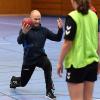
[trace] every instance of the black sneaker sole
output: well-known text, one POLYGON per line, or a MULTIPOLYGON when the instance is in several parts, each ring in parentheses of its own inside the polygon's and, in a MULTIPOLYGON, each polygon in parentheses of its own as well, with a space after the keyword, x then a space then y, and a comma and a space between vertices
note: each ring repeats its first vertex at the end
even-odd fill
POLYGON ((10 83, 10 88, 16 89, 16 87, 11 85, 10 83))
POLYGON ((10 88, 16 89, 15 88, 17 87, 13 85, 12 86, 12 82, 15 78, 15 75, 14 77, 13 75, 10 81, 10 88))
POLYGON ((51 98, 47 96, 45 96, 47 99, 52 100, 56 100, 56 98, 51 98))

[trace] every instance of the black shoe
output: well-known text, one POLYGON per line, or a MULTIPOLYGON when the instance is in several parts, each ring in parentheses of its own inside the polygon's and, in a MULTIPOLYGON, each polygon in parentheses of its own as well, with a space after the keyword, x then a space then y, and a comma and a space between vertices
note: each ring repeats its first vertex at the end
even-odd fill
POLYGON ((51 90, 46 93, 46 97, 51 100, 56 100, 56 96, 55 96, 53 91, 51 90))
POLYGON ((20 86, 20 82, 18 82, 18 79, 20 78, 13 76, 12 77, 10 83, 10 88, 14 88, 14 89, 19 86, 20 86))

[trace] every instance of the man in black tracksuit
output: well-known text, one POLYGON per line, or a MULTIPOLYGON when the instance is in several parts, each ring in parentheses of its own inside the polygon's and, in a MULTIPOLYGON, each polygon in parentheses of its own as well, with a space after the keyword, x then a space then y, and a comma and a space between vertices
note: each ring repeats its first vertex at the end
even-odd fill
POLYGON ((11 79, 10 86, 10 88, 15 88, 20 86, 24 87, 28 82, 31 77, 32 74, 36 67, 37 66, 43 69, 44 71, 45 80, 46 86, 46 96, 52 99, 56 98, 57 97, 53 94, 52 89, 53 89, 52 72, 52 66, 49 59, 48 58, 45 52, 44 47, 46 40, 47 39, 49 39, 53 41, 61 41, 62 36, 63 32, 63 29, 62 20, 60 19, 57 20, 58 24, 58 32, 59 33, 55 34, 51 31, 46 28, 41 26, 40 22, 41 18, 41 15, 39 11, 35 10, 33 11, 32 11, 30 16, 33 22, 33 26, 32 27, 29 25, 22 25, 22 29, 21 29, 17 40, 18 42, 18 44, 22 44, 24 49, 24 54, 22 68, 21 73, 21 77, 17 77, 13 76, 11 79))

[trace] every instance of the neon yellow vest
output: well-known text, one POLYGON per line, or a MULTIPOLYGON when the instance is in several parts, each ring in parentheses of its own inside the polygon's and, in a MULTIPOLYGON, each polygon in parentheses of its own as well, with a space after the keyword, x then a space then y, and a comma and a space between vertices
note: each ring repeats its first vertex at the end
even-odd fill
POLYGON ((66 56, 65 55, 64 64, 65 68, 70 68, 71 66, 72 64, 74 68, 80 68, 84 67, 89 64, 90 64, 95 61, 97 62, 99 61, 99 57, 97 53, 98 45, 98 19, 95 13, 90 10, 89 9, 89 13, 87 15, 83 15, 77 11, 75 11, 77 10, 73 11, 70 13, 69 14, 73 19, 76 23, 77 27, 75 38, 72 43, 72 46, 70 50, 66 56))

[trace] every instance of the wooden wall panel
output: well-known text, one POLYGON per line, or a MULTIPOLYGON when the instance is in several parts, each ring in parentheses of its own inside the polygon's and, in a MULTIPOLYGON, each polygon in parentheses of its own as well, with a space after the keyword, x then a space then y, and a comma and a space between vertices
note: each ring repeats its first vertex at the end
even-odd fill
MULTIPOLYGON (((73 10, 70 0, 32 0, 32 9, 36 9, 40 10, 43 15, 52 15, 57 16, 58 15, 62 16, 66 16, 66 14, 67 14, 72 10, 73 10)), ((96 7, 99 17, 100 15, 100 4, 99 0, 92 0, 93 5, 96 7)))
POLYGON ((40 10, 43 15, 61 15, 62 2, 63 4, 62 0, 32 0, 32 9, 36 9, 40 10))
POLYGON ((0 14, 25 14, 30 12, 31 8, 31 0, 0 0, 0 14))
POLYGON ((43 15, 51 15, 58 16, 56 15, 60 16, 59 15, 61 16, 65 16, 68 12, 72 10, 72 6, 71 5, 70 0, 32 0, 32 9, 36 9, 40 10, 43 15))
MULTIPOLYGON (((62 4, 64 4, 63 8, 64 6, 63 10, 64 8, 63 12, 63 15, 66 15, 66 11, 67 13, 70 12, 72 10, 73 10, 70 0, 64 0, 62 1, 64 2, 65 1, 65 3, 62 4)), ((97 10, 97 13, 100 19, 100 4, 99 0, 91 0, 93 5, 97 10)))
MULTIPOLYGON (((65 16, 73 9, 71 4, 70 1, 71 0, 8 0, 10 1, 4 0, 0 0, 0 14, 29 14, 31 10, 36 9, 40 10, 42 14, 42 15, 46 15, 61 16, 65 16)), ((100 17, 100 4, 99 0, 92 0, 93 5, 96 7, 99 17, 100 17)))
POLYGON ((62 15, 65 16, 72 10, 73 10, 70 0, 64 0, 62 1, 63 3, 61 11, 62 9, 62 15))
POLYGON ((94 5, 97 10, 97 13, 100 19, 100 1, 98 0, 92 0, 93 5, 94 5))

